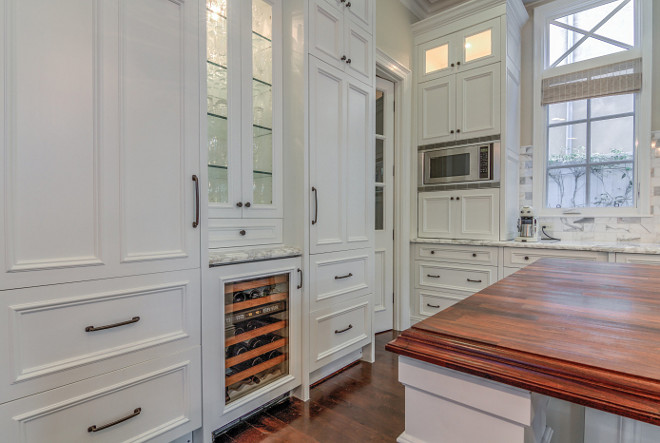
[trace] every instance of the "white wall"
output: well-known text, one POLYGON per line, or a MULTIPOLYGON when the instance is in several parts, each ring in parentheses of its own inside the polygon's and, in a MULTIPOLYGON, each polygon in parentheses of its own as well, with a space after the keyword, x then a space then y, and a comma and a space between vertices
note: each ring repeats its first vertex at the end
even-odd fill
POLYGON ((384 52, 404 66, 410 68, 412 61, 412 54, 413 40, 411 26, 418 19, 398 0, 376 0, 376 47, 384 52))

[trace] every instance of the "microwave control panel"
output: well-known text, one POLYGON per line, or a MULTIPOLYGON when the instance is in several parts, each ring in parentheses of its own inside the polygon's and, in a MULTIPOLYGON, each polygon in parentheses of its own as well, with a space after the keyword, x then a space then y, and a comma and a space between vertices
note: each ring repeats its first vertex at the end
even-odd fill
POLYGON ((487 179, 491 178, 490 161, 490 157, 491 153, 490 146, 483 146, 479 148, 479 179, 487 179))

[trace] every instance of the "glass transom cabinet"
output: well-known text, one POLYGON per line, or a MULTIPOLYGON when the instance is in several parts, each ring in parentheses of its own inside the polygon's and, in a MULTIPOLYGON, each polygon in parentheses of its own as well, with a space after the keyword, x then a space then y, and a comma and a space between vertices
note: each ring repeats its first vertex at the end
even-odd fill
POLYGON ((207 34, 207 109, 209 217, 214 218, 282 218, 282 163, 281 156, 282 134, 281 50, 282 46, 281 0, 206 0, 207 34))

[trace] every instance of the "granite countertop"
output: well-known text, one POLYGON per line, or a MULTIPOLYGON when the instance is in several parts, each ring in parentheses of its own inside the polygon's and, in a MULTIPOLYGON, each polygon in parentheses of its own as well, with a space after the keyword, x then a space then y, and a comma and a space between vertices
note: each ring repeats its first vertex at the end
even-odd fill
POLYGON ((656 254, 660 255, 660 244, 654 243, 625 243, 603 242, 578 242, 556 241, 541 241, 534 243, 527 243, 512 241, 469 240, 455 239, 445 239, 413 238, 410 243, 453 245, 489 246, 502 247, 535 248, 544 249, 571 250, 607 252, 648 254, 656 254))
POLYGON ((209 251, 209 267, 213 267, 239 263, 270 260, 277 259, 300 256, 302 255, 302 250, 296 247, 282 246, 277 247, 228 251, 212 250, 209 251))

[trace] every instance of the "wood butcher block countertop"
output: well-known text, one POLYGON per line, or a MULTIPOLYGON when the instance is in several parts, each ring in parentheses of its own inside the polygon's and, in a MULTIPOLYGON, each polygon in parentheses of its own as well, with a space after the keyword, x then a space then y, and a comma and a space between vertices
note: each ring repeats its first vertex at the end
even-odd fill
POLYGON ((603 263, 553 259, 542 259, 426 320, 418 323, 385 347, 395 353, 532 391, 650 423, 660 426, 660 266, 631 264, 603 263))

